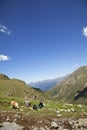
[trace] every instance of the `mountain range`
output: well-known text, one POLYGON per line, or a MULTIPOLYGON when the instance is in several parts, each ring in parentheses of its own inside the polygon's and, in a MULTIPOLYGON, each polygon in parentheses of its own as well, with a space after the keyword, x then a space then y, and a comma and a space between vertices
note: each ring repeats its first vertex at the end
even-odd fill
POLYGON ((49 79, 35 82, 28 83, 30 84, 28 85, 36 88, 40 88, 42 91, 46 91, 60 83, 61 81, 65 79, 68 75, 65 75, 67 76, 63 76, 55 79, 49 79))
MULTIPOLYGON (((71 74, 70 74, 66 77, 62 77, 62 78, 59 83, 58 83, 54 86, 53 84, 52 88, 51 88, 45 92, 41 91, 38 85, 38 88, 32 87, 28 85, 23 81, 18 79, 10 79, 7 75, 3 74, 0 74, 0 98, 1 100, 4 96, 5 99, 10 98, 8 99, 17 98, 21 98, 23 101, 25 97, 28 97, 28 99, 32 99, 36 100, 36 99, 40 101, 41 100, 48 100, 52 99, 58 102, 68 103, 87 104, 87 66, 83 66, 79 68, 71 74)), ((47 83, 51 82, 52 81, 46 80, 45 84, 47 88, 47 83)), ((54 81, 56 80, 51 80, 54 81)))

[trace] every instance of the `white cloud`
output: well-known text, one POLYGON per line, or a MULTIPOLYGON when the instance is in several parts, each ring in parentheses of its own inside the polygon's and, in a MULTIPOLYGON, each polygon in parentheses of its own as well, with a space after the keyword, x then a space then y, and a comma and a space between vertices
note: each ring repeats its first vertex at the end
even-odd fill
POLYGON ((11 31, 5 26, 1 24, 0 25, 0 32, 2 33, 6 33, 4 34, 10 35, 11 33, 11 31))
POLYGON ((0 57, 0 61, 5 61, 9 60, 9 57, 5 55, 1 54, 0 57))
POLYGON ((85 27, 83 27, 83 34, 86 38, 87 36, 87 26, 85 27))

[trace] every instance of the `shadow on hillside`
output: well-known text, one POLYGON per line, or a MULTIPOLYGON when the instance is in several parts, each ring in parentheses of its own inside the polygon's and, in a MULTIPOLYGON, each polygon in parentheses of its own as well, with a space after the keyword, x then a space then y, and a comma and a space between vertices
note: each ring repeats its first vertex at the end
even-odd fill
POLYGON ((83 90, 78 93, 77 94, 74 98, 74 100, 78 100, 80 97, 84 97, 87 96, 87 88, 86 86, 83 90))

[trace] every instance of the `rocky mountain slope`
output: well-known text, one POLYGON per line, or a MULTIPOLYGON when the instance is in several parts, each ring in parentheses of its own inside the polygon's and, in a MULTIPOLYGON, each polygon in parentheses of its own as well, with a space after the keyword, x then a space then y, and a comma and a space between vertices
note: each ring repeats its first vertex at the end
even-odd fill
POLYGON ((59 101, 73 103, 81 103, 86 104, 87 102, 87 66, 82 66, 84 67, 81 67, 74 72, 70 75, 58 85, 51 89, 47 92, 50 96, 59 101))

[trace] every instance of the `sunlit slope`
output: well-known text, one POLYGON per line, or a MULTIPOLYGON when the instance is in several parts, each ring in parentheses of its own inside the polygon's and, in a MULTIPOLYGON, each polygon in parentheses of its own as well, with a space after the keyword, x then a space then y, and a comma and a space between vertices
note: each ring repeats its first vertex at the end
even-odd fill
POLYGON ((84 67, 81 67, 74 72, 65 79, 58 85, 54 87, 47 92, 50 96, 59 101, 73 103, 79 103, 86 104, 87 102, 87 66, 82 66, 84 67))
POLYGON ((15 79, 11 79, 6 77, 8 76, 3 76, 5 75, 2 76, 2 74, 0 74, 0 97, 2 96, 3 97, 14 97, 25 98, 26 97, 34 99, 39 99, 39 100, 43 99, 47 99, 48 97, 46 94, 38 89, 35 89, 31 87, 27 86, 25 82, 21 80, 15 79), (6 78, 2 78, 1 78, 2 77, 4 77, 6 78))

